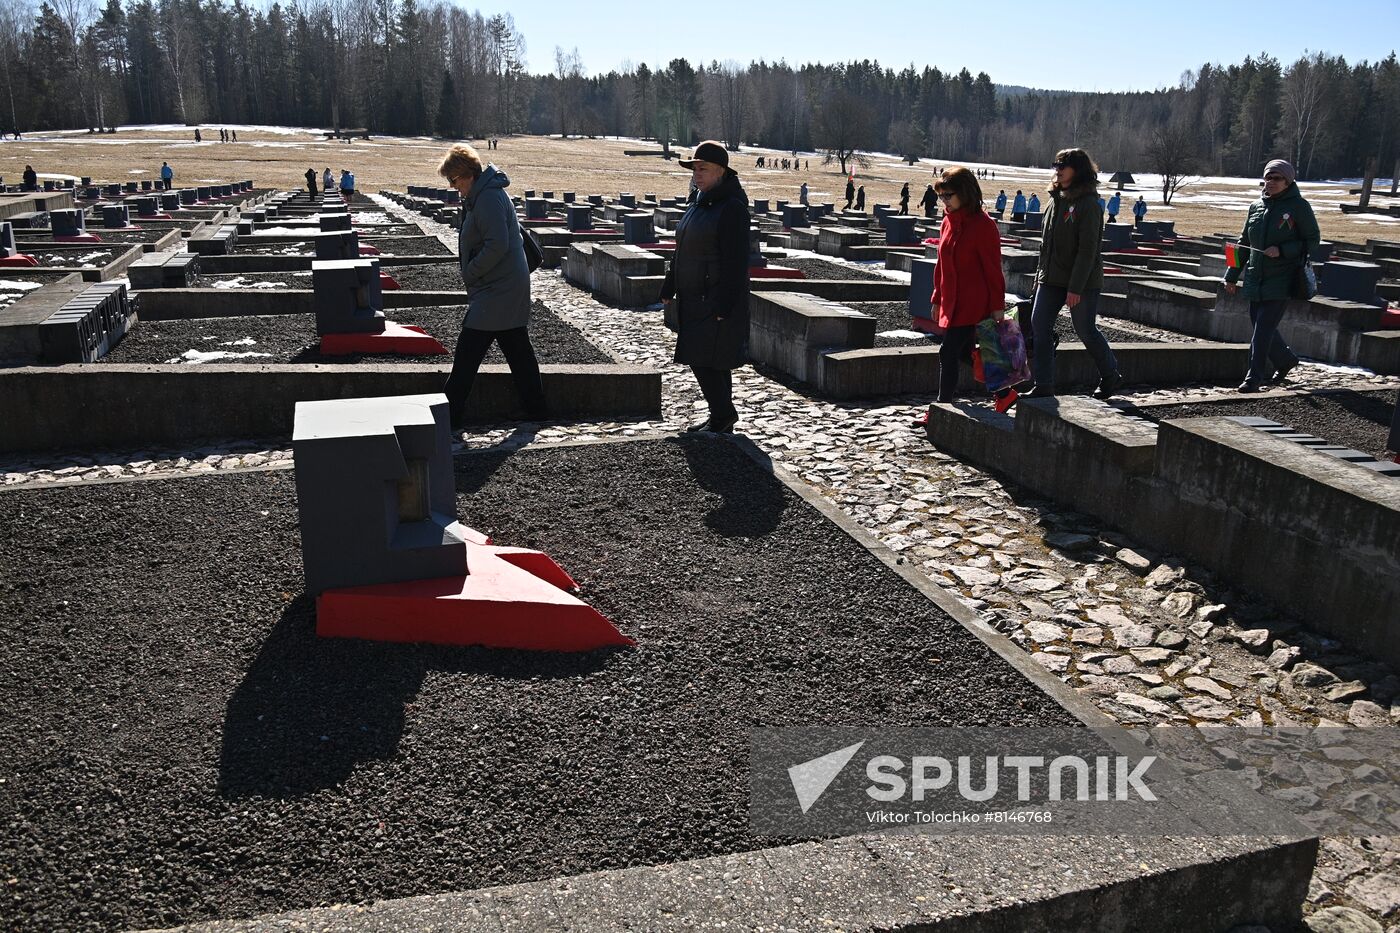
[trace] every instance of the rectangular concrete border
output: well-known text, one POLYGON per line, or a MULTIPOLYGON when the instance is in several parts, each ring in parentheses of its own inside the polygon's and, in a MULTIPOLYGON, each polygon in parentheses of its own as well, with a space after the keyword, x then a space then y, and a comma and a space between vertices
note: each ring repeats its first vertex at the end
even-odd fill
MULTIPOLYGON (((179 445, 203 438, 290 437, 295 401, 440 392, 451 364, 264 365, 90 364, 0 369, 0 452, 88 451, 97 449, 179 445)), ((661 372, 641 365, 615 364, 549 364, 541 367, 546 394, 557 417, 629 420, 661 417, 661 372)), ((481 368, 468 404, 467 417, 475 422, 525 419, 508 366, 492 364, 481 368)))
MULTIPOLYGON (((1080 933, 1174 933, 1186 929, 1210 933, 1253 923, 1285 928, 1299 921, 1318 847, 1317 837, 1132 837, 1130 858, 1121 857, 1112 838, 1092 851, 1071 837, 874 834, 795 844, 690 861, 592 873, 507 886, 289 912, 252 919, 203 922, 176 928, 187 933, 248 933, 290 929, 351 933, 398 929, 575 931, 735 929, 801 931, 850 930, 919 933, 936 929, 962 933, 998 933, 1014 929, 1076 930, 1080 933)), ((946 613, 1084 724, 1137 749, 1135 740, 941 587, 926 578, 747 438, 736 436, 728 440, 946 613)), ((652 435, 540 445, 540 449, 657 440, 652 435)))

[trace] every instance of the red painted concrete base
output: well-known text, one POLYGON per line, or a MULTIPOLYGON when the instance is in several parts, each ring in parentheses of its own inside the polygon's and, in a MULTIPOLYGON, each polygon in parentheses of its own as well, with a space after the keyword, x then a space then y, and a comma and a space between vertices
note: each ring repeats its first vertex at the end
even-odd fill
POLYGON ((1107 250, 1103 251, 1103 255, 1125 254, 1136 255, 1150 255, 1159 256, 1164 255, 1164 251, 1158 248, 1141 246, 1136 246, 1117 250, 1107 250))
POLYGON ((386 322, 384 332, 377 333, 325 334, 320 337, 320 351, 327 355, 342 355, 358 353, 371 354, 432 355, 447 355, 448 351, 436 340, 419 327, 386 322))
POLYGON ((97 234, 87 233, 86 234, 57 236, 53 237, 54 242, 69 243, 92 243, 103 242, 97 234))
POLYGON ((470 570, 467 576, 326 590, 317 599, 317 635, 324 637, 348 637, 380 641, 425 643, 546 651, 581 652, 603 647, 635 645, 598 612, 572 594, 578 586, 552 559, 538 551, 487 545, 468 538, 467 563, 470 570))
POLYGON ((0 268, 7 268, 30 267, 40 265, 34 257, 24 254, 16 254, 15 256, 9 257, 0 257, 0 268))
POLYGON ((173 220, 174 218, 169 213, 155 213, 157 214, 145 215, 140 215, 139 219, 144 220, 173 220))
POLYGON ((1380 329, 1400 329, 1400 310, 1388 310, 1382 313, 1379 325, 1380 329))
POLYGON ((911 329, 925 333, 940 335, 944 333, 945 329, 939 326, 935 320, 930 318, 911 317, 911 329))
POLYGON ((800 270, 774 266, 765 267, 750 267, 749 272, 751 279, 788 279, 797 280, 806 278, 805 273, 800 270))
POLYGON ((130 225, 118 228, 106 227, 105 226, 101 229, 108 232, 133 231, 137 231, 143 228, 136 225, 130 225))
POLYGON ((375 256, 380 255, 380 251, 376 246, 362 244, 358 246, 360 256, 375 256))
POLYGON ((387 273, 381 272, 380 276, 381 290, 399 290, 401 287, 397 280, 387 273))

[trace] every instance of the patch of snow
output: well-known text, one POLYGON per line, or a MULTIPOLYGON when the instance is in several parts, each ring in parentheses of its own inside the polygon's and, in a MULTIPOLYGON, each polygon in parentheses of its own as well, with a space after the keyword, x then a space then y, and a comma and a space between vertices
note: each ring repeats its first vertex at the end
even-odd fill
POLYGON ((219 346, 251 346, 256 345, 257 341, 253 338, 249 337, 245 337, 237 340, 221 342, 219 346))
POLYGON ((29 282, 9 280, 0 280, 0 290, 6 290, 29 291, 43 287, 42 283, 29 282))
POLYGON ((916 331, 904 329, 898 329, 884 332, 880 332, 877 336, 889 338, 893 338, 909 340, 915 340, 926 339, 930 335, 916 331))
POLYGON ((220 289, 274 289, 286 287, 281 282, 256 281, 250 282, 241 277, 235 279, 215 282, 213 287, 220 289))
POLYGON ((225 359, 248 358, 258 357, 265 358, 270 358, 271 354, 254 352, 210 351, 187 350, 179 357, 166 360, 165 362, 175 364, 197 365, 225 359))

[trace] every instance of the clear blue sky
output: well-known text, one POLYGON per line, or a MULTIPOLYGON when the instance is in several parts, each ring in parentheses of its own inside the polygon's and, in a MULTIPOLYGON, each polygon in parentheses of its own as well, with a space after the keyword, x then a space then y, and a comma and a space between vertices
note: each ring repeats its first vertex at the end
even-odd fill
POLYGON ((508 6, 487 0, 455 0, 486 15, 509 11, 527 40, 529 69, 536 73, 553 70, 555 46, 578 49, 588 74, 605 73, 627 62, 653 65, 684 56, 693 64, 712 60, 830 62, 869 58, 895 68, 930 65, 949 70, 986 71, 996 83, 1071 90, 1149 90, 1178 83, 1181 73, 1208 61, 1228 64, 1264 50, 1288 63, 1307 50, 1341 54, 1349 61, 1381 59, 1400 44, 1400 0, 1255 0, 1160 0, 1150 3, 1121 0, 1115 3, 1006 0, 843 0, 562 0, 513 0, 508 6), (1064 28, 1050 25, 1059 18, 1070 21, 1064 28))

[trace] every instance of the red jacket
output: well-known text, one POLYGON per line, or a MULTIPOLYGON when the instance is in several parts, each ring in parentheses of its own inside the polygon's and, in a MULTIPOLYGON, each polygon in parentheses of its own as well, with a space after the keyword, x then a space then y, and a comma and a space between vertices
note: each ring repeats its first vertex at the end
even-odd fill
POLYGON ((1000 235, 997 224, 979 207, 975 212, 964 209, 946 214, 941 227, 937 262, 935 268, 932 304, 938 308, 937 322, 942 327, 974 325, 1003 308, 1005 299, 1005 280, 1002 272, 1000 235))

